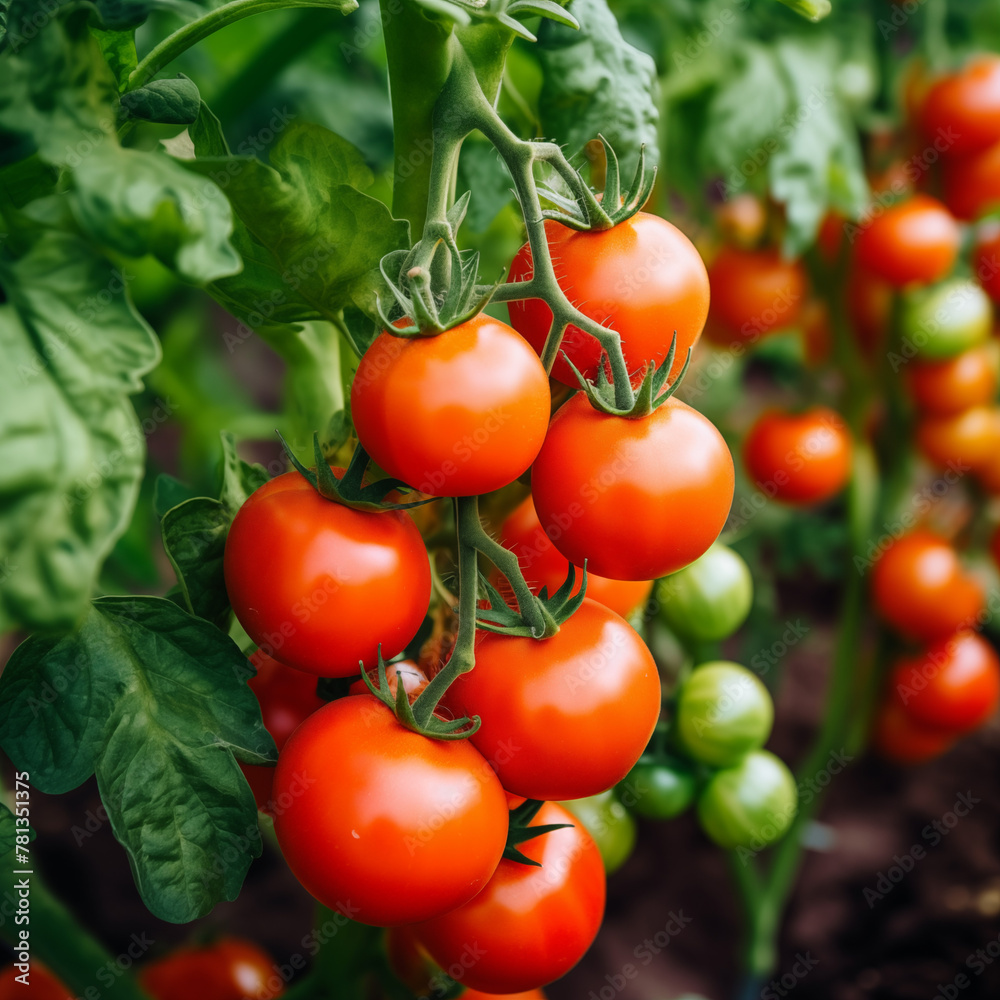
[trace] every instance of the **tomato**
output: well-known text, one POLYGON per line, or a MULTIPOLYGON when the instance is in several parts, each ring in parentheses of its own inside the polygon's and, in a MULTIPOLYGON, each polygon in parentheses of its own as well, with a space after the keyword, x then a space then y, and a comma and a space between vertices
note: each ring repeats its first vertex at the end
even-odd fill
POLYGON ((1000 410, 995 406, 977 406, 949 416, 929 416, 922 419, 916 428, 916 440, 921 451, 934 465, 944 468, 957 468, 959 472, 974 471, 989 464, 1000 447, 1000 410))
POLYGON ((227 539, 224 560, 226 587, 235 614, 254 642, 287 665, 322 676, 358 675, 361 660, 368 666, 375 665, 380 644, 383 657, 396 656, 416 634, 427 611, 431 585, 429 561, 419 532, 404 511, 359 511, 321 497, 299 472, 289 472, 256 491, 237 512, 227 539))
POLYGON ((854 334, 863 354, 870 359, 884 345, 891 317, 894 291, 892 286, 867 270, 854 266, 848 273, 846 290, 847 308, 854 334))
POLYGON ((954 744, 954 736, 946 732, 925 728, 917 724, 900 702, 898 692, 893 689, 881 706, 875 719, 872 737, 874 747, 884 758, 901 763, 919 763, 938 756, 947 751, 954 744))
POLYGON ((989 299, 980 286, 970 281, 954 279, 929 288, 921 288, 907 294, 904 300, 900 323, 904 341, 912 344, 920 357, 930 360, 939 360, 953 357, 988 340, 992 325, 992 307, 989 299))
POLYGON ((636 839, 635 822, 611 789, 600 794, 584 798, 562 802, 561 805, 569 811, 582 823, 597 845, 608 876, 620 869, 632 854, 636 839))
POLYGON ((829 309, 825 302, 819 299, 810 299, 805 304, 800 315, 799 324, 801 330, 804 355, 808 366, 818 366, 830 357, 834 337, 829 309))
MULTIPOLYGON (((543 529, 536 512, 533 499, 530 495, 506 519, 500 529, 500 539, 503 545, 516 553, 520 567, 530 588, 537 594, 544 586, 551 595, 562 585, 568 574, 569 562, 556 548, 543 529)), ((626 618, 646 601, 653 586, 652 581, 625 581, 606 578, 593 573, 587 573, 587 596, 626 618)), ((578 566, 573 594, 578 593, 582 582, 582 575, 578 566)), ((510 586, 500 576, 500 590, 506 596, 510 586)))
POLYGON ((817 406, 802 413, 793 413, 771 410, 760 416, 749 431, 744 443, 744 459, 750 479, 768 495, 787 503, 806 505, 821 502, 835 495, 846 485, 851 473, 851 438, 841 416, 829 408, 817 406))
POLYGON ((899 661, 892 674, 891 682, 907 712, 918 725, 954 733, 967 732, 980 726, 993 715, 1000 699, 1000 661, 992 646, 976 633, 965 631, 931 643, 920 655, 899 661))
MULTIPOLYGON (((709 305, 709 282, 704 263, 689 239, 668 221, 642 212, 606 231, 575 232, 552 221, 545 224, 558 282, 570 301, 587 316, 619 333, 629 373, 639 376, 650 362, 664 361, 676 331, 676 354, 670 377, 675 378, 683 366, 689 348, 695 344, 705 324, 709 305)), ((591 381, 596 380, 602 350, 598 341, 575 326, 568 327, 552 370, 553 378, 576 389, 579 384, 563 354, 591 381)), ((530 299, 508 304, 511 323, 538 352, 542 351, 552 320, 551 309, 540 299, 530 299)), ((529 246, 524 244, 512 261, 509 281, 530 279, 534 269, 529 246)))
POLYGON ((640 757, 655 726, 661 707, 661 690, 656 665, 644 642, 629 624, 600 604, 586 599, 554 636, 543 640, 483 632, 477 637, 475 669, 459 677, 447 694, 448 705, 456 715, 481 716, 481 726, 470 740, 495 769, 506 791, 532 799, 578 799, 604 791, 623 778, 640 757))
POLYGON ((674 818, 688 809, 695 798, 697 790, 697 781, 690 767, 676 760, 659 760, 652 758, 642 758, 617 788, 618 797, 631 812, 647 818, 662 820, 674 818))
POLYGON ((753 251, 727 246, 722 249, 709 268, 709 277, 713 291, 709 325, 706 336, 719 346, 728 346, 733 340, 752 343, 774 330, 790 326, 798 320, 807 292, 807 277, 800 261, 784 261, 779 252, 771 249, 753 251))
POLYGON ((979 584, 965 574, 954 548, 945 540, 925 529, 916 529, 893 542, 878 558, 872 570, 871 586, 875 609, 881 618, 907 638, 924 641, 940 638, 972 624, 984 606, 984 594, 979 584))
POLYGON ((268 953, 252 943, 234 938, 224 938, 210 945, 182 948, 148 965, 139 975, 140 986, 156 1000, 177 1000, 183 998, 214 1000, 271 1000, 284 994, 284 983, 268 953))
POLYGON ((0 1000, 67 1000, 75 1000, 75 995, 65 986, 45 967, 35 960, 31 960, 28 975, 28 985, 18 980, 18 976, 24 976, 23 972, 13 965, 8 966, 0 972, 0 1000))
POLYGON ((952 358, 941 361, 912 362, 908 369, 908 386, 914 402, 922 412, 939 416, 952 416, 970 408, 984 405, 994 400, 997 392, 1000 367, 996 345, 989 343, 964 351, 952 358))
POLYGON ((678 738, 689 754, 698 761, 720 767, 736 764, 745 754, 762 746, 770 735, 774 711, 770 694, 757 676, 738 664, 726 661, 715 661, 697 667, 682 684, 678 693, 676 722, 678 738))
POLYGON ((350 906, 352 918, 364 923, 384 926, 418 921, 461 905, 485 887, 502 854, 506 838, 508 813, 505 795, 493 771, 467 740, 442 741, 425 738, 402 727, 386 706, 369 694, 339 698, 308 718, 293 734, 279 756, 274 787, 279 809, 274 828, 289 867, 307 890, 330 909, 350 906))
POLYGON ((537 356, 513 328, 485 314, 481 314, 440 335, 407 339, 383 331, 363 355, 352 385, 350 408, 359 440, 374 461, 391 475, 430 495, 461 496, 491 492, 517 479, 530 466, 544 438, 551 406, 548 380, 537 356))
POLYGON ((720 231, 727 243, 747 248, 753 247, 763 236, 767 222, 767 210, 762 200, 751 194, 740 194, 718 206, 716 210, 716 220, 720 231))
MULTIPOLYGON (((401 678, 411 704, 428 684, 428 679, 424 671, 415 663, 411 660, 401 660, 386 666, 386 677, 390 693, 395 698, 399 679, 401 678)), ((369 690, 364 679, 360 678, 351 684, 348 690, 350 694, 365 694, 369 690)), ((378 687, 378 668, 370 668, 368 673, 374 685, 378 687)))
POLYGON ((794 778, 786 766, 779 758, 767 751, 757 750, 748 754, 735 766, 719 770, 708 782, 698 799, 697 810, 699 821, 706 834, 716 843, 725 848, 745 847, 756 850, 781 838, 791 824, 797 810, 797 791, 794 778))
POLYGON ((943 164, 943 200, 950 211, 959 219, 971 221, 997 208, 1000 203, 1000 142, 982 151, 968 156, 947 158, 943 164))
POLYGON ((596 411, 581 392, 557 410, 532 473, 532 487, 538 517, 558 550, 569 560, 603 576, 626 580, 648 580, 666 575, 699 558, 717 538, 729 513, 734 489, 734 462, 718 429, 700 413, 673 396, 643 419, 629 419, 611 416, 596 411))
POLYGON ((660 581, 657 585, 656 595, 662 620, 679 636, 705 642, 720 641, 735 632, 744 622, 751 608, 753 597, 753 582, 749 568, 739 554, 717 541, 697 560, 660 581))
POLYGON ((941 279, 951 271, 957 257, 960 241, 960 231, 955 219, 940 202, 924 194, 917 194, 907 200, 894 204, 862 225, 855 239, 856 261, 863 267, 895 287, 899 288, 915 282, 928 283, 941 279))
POLYGON ((931 84, 924 99, 921 111, 921 123, 927 138, 941 138, 947 145, 946 151, 948 156, 962 155, 978 151, 1000 141, 1000 57, 992 54, 981 54, 970 60, 962 69, 939 78, 931 84))
POLYGON ((976 278, 993 301, 1000 302, 1000 223, 991 223, 981 227, 977 233, 972 253, 972 265, 976 278))
POLYGON ((544 804, 531 825, 572 824, 517 845, 520 851, 540 867, 502 859, 487 887, 469 903, 416 926, 417 938, 446 973, 473 989, 491 993, 512 993, 534 989, 562 976, 580 960, 597 934, 603 914, 606 893, 604 866, 597 846, 583 827, 570 813, 555 803, 544 804))

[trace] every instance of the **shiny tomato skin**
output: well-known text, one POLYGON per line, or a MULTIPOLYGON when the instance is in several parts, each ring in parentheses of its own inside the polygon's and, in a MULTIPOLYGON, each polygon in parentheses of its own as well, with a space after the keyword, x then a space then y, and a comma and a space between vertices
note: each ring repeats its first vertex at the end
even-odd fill
MULTIPOLYGON (((709 309, 709 282, 705 266, 695 247, 681 231, 663 219, 641 211, 628 220, 604 231, 575 232, 552 221, 545 224, 557 280, 571 302, 590 318, 619 332, 628 369, 633 378, 641 374, 648 363, 664 361, 676 330, 677 344, 671 379, 682 369, 688 349, 699 340, 709 309)), ((552 378, 575 388, 580 385, 563 355, 563 351, 590 381, 596 380, 601 352, 598 340, 574 326, 568 327, 552 370, 552 378)), ((542 351, 553 318, 550 308, 540 299, 530 299, 509 303, 510 322, 538 352, 542 351)), ((534 269, 529 246, 524 244, 512 261, 509 282, 530 279, 534 269)))
POLYGON ((556 800, 579 799, 602 792, 623 778, 641 756, 660 713, 661 691, 656 665, 644 642, 629 624, 603 606, 586 598, 554 636, 541 640, 483 632, 477 637, 475 669, 461 676, 447 693, 448 705, 456 715, 480 715, 482 723, 470 740, 495 769, 507 792, 533 799, 556 800))
POLYGON ((956 218, 967 221, 972 221, 996 208, 1000 202, 1000 142, 982 151, 961 157, 950 157, 943 161, 942 175, 944 203, 956 218))
POLYGON ((942 76, 931 84, 923 100, 920 117, 923 130, 928 138, 941 138, 948 143, 946 151, 948 157, 974 153, 1000 141, 1000 58, 992 54, 981 54, 971 59, 961 70, 942 76))
POLYGON ((988 466, 1000 447, 1000 408, 993 406, 974 406, 960 412, 945 416, 927 416, 921 419, 916 428, 916 441, 921 451, 931 463, 940 468, 967 467, 975 471, 988 466))
POLYGON ((227 590, 235 614, 254 642, 285 664, 323 677, 359 675, 362 659, 367 667, 376 664, 379 645, 385 659, 398 654, 415 635, 427 611, 431 585, 429 562, 420 534, 403 511, 363 512, 323 498, 298 472, 290 472, 265 485, 247 500, 235 517, 225 546, 224 567, 227 590))
POLYGON ((841 416, 827 407, 814 407, 800 414, 771 410, 761 415, 751 428, 744 443, 744 460, 750 479, 769 495, 790 504, 807 505, 822 502, 841 491, 850 477, 852 448, 850 435, 841 416))
MULTIPOLYGON (((535 594, 545 587, 550 595, 562 585, 568 574, 569 562, 556 548, 546 534, 538 518, 533 499, 530 495, 504 520, 500 530, 500 540, 504 546, 515 552, 526 581, 535 594)), ((627 581, 610 579, 588 572, 586 596, 626 618, 647 600, 653 585, 652 581, 627 581)), ((582 570, 577 566, 573 594, 578 593, 582 582, 582 570)), ((500 590, 506 597, 510 587, 504 580, 500 590)))
POLYGON ((483 313, 440 335, 407 339, 382 331, 362 357, 351 390, 351 412, 359 438, 373 460, 391 475, 425 493, 442 496, 464 496, 491 492, 517 479, 530 466, 544 439, 550 408, 549 381, 535 352, 511 327, 483 313))
POLYGON ((949 733, 964 733, 979 727, 993 715, 1000 699, 1000 660, 991 645, 976 633, 966 631, 935 641, 916 657, 905 659, 898 663, 892 674, 891 681, 906 711, 917 724, 949 733))
POLYGON ((975 277, 994 303, 1000 302, 1000 224, 990 223, 979 228, 973 246, 971 262, 975 277))
POLYGON ((415 927, 419 940, 443 969, 466 969, 461 981, 470 988, 489 993, 509 994, 536 989, 564 975, 580 960, 596 936, 603 914, 606 894, 604 866, 598 848, 583 826, 558 804, 549 802, 543 805, 531 825, 566 824, 570 826, 521 843, 518 849, 541 868, 503 859, 486 888, 469 903, 415 927), (474 947, 477 960, 469 963, 467 956, 474 947))
POLYGON ((626 419, 598 413, 581 392, 564 404, 553 417, 548 435, 532 471, 532 488, 539 519, 558 550, 575 565, 587 564, 588 571, 619 580, 649 580, 664 576, 699 558, 717 538, 730 511, 734 488, 733 459, 721 434, 705 416, 673 396, 646 418, 626 419))
POLYGON ((879 709, 875 719, 872 735, 872 744, 881 756, 898 763, 912 764, 924 762, 941 755, 953 745, 955 737, 949 733, 920 726, 910 715, 900 701, 896 691, 892 690, 879 709))
POLYGON ((634 819, 611 790, 582 799, 563 801, 562 805, 580 821, 598 846, 607 874, 611 875, 622 867, 631 855, 635 846, 637 833, 634 819))
POLYGON ((706 333, 714 343, 725 346, 734 341, 752 343, 771 332, 794 324, 801 313, 808 288, 808 281, 801 262, 784 260, 776 249, 746 250, 731 246, 725 246, 708 269, 712 292, 710 323, 706 333))
POLYGON ((925 284, 944 278, 951 270, 957 257, 960 241, 959 227, 951 213, 938 201, 925 194, 917 194, 908 200, 894 204, 862 225, 855 241, 856 262, 897 289, 913 283, 925 284))
POLYGON ((904 295, 900 317, 900 328, 904 344, 914 349, 921 360, 941 360, 953 357, 989 340, 992 326, 993 312, 989 297, 977 283, 964 279, 953 278, 929 287, 916 288, 904 295))
POLYGON ((274 823, 278 841, 292 871, 307 890, 329 908, 350 906, 353 920, 383 926, 417 922, 461 905, 484 888, 502 855, 507 831, 507 799, 495 774, 468 740, 442 741, 429 739, 403 728, 386 706, 369 694, 339 698, 308 718, 294 733, 279 756, 275 779, 275 797, 280 807, 274 823))
POLYGON ((880 617, 904 636, 919 641, 931 641, 972 626, 984 605, 984 594, 981 586, 964 572, 955 549, 945 540, 925 529, 916 529, 893 542, 878 558, 872 569, 871 586, 875 608, 880 617))
POLYGON ((950 359, 934 362, 912 361, 907 370, 909 390, 915 404, 922 412, 938 416, 952 416, 972 407, 985 405, 995 399, 1000 381, 1000 368, 996 343, 988 343, 967 350, 950 359))
POLYGON ((27 987, 16 979, 23 973, 12 964, 0 971, 0 1000, 72 1000, 76 1000, 75 994, 65 986, 44 966, 32 958, 31 962, 27 987))
POLYGON ((181 998, 212 1000, 273 1000, 283 995, 284 985, 269 954, 253 943, 235 938, 223 938, 207 946, 194 946, 182 948, 146 966, 139 974, 140 986, 156 1000, 177 1000, 181 998))

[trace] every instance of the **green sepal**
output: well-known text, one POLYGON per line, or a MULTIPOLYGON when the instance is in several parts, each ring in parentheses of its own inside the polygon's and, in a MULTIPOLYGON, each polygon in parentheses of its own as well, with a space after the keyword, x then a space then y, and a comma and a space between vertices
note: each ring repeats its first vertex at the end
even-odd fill
MULTIPOLYGON (((520 637, 541 638, 531 627, 520 610, 511 609, 498 591, 481 572, 480 585, 485 592, 490 607, 480 612, 489 614, 490 618, 477 617, 477 628, 494 633, 520 637)), ((540 606, 544 618, 554 626, 547 634, 553 634, 580 606, 586 595, 587 579, 586 564, 582 570, 582 579, 579 593, 572 596, 576 575, 576 567, 570 563, 566 579, 558 589, 549 597, 546 586, 535 596, 536 602, 540 606)))
POLYGON ((574 824, 550 824, 531 826, 529 825, 544 804, 543 801, 529 799, 510 812, 507 839, 502 857, 508 860, 535 867, 541 867, 540 863, 529 858, 519 851, 517 845, 554 831, 570 827, 574 824))

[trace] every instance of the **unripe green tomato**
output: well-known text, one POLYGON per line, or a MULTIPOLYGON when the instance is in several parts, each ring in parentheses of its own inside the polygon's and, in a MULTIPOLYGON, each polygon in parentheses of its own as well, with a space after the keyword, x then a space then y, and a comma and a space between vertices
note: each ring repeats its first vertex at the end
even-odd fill
POLYGON ((773 704, 769 693, 757 676, 739 664, 725 661, 715 661, 696 667, 680 687, 677 704, 677 733, 684 748, 697 760, 715 766, 724 767, 736 764, 745 754, 762 746, 769 736, 773 722, 773 704))
POLYGON ((597 795, 560 803, 580 821, 597 844, 608 876, 618 870, 632 854, 636 839, 636 827, 633 818, 615 796, 611 789, 597 795))
POLYGON ((722 640, 737 630, 745 620, 751 607, 753 596, 752 576, 746 563, 734 550, 715 542, 698 560, 658 582, 656 592, 663 621, 680 637, 709 642, 722 640))
POLYGON ((616 788, 618 798, 632 813, 651 819, 663 820, 674 818, 687 810, 694 800, 697 789, 697 781, 692 771, 680 762, 672 761, 640 760, 616 788))
POLYGON ((949 359, 989 339, 992 326, 992 309, 989 297, 977 283, 963 279, 952 279, 932 286, 915 290, 905 296, 901 319, 904 346, 911 345, 919 357, 927 359, 949 359))
POLYGON ((797 809, 797 789, 791 772, 779 758, 767 751, 759 750, 749 754, 736 766, 720 770, 710 779, 698 800, 697 813, 702 829, 716 843, 725 848, 743 847, 756 850, 781 838, 789 828, 797 809))

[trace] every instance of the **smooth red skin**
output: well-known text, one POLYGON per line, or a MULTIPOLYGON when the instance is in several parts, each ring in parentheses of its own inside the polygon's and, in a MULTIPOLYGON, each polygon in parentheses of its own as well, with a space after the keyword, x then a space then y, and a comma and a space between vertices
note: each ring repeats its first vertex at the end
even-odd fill
POLYGON ((1000 58, 992 54, 981 54, 970 60, 966 66, 957 72, 949 74, 932 83, 924 98, 920 114, 922 128, 929 138, 941 137, 948 141, 947 156, 952 157, 976 152, 1000 141, 1000 58))
POLYGON ((985 225, 978 231, 972 252, 971 264, 976 279, 995 303, 1000 303, 1000 224, 985 225))
POLYGON ((672 397, 646 418, 628 419, 601 414, 579 393, 562 406, 553 417, 547 438, 532 470, 532 490, 538 518, 560 553, 576 566, 587 562, 587 570, 617 580, 652 580, 671 573, 700 557, 718 537, 730 510, 734 489, 733 459, 719 430, 697 410, 672 397))
POLYGON ((972 407, 982 406, 995 400, 998 386, 998 370, 996 345, 989 343, 965 351, 953 358, 936 362, 912 361, 907 370, 909 390, 916 406, 924 413, 939 416, 952 416, 972 407))
POLYGON ((209 946, 183 948, 145 967, 139 974, 141 987, 156 1000, 272 1000, 283 995, 284 988, 270 955, 253 943, 233 938, 225 938, 209 946))
POLYGON ((227 541, 224 562, 227 591, 237 617, 255 643, 278 656, 284 664, 320 676, 336 677, 360 674, 359 661, 375 666, 379 645, 385 659, 397 655, 416 634, 427 611, 431 586, 429 562, 420 534, 410 518, 403 511, 361 512, 321 497, 298 472, 289 472, 254 493, 235 516, 227 541))
POLYGON ((452 966, 465 969, 462 982, 471 988, 488 993, 511 994, 535 989, 564 975, 582 958, 597 934, 603 914, 606 894, 605 874, 598 847, 580 823, 566 810, 555 803, 545 803, 531 825, 560 823, 572 825, 519 844, 519 850, 542 867, 534 867, 503 859, 484 891, 463 907, 416 926, 417 937, 439 965, 447 971, 452 966), (478 956, 475 962, 467 960, 470 953, 478 956))
MULTIPOLYGON (((570 563, 555 547, 544 531, 535 509, 533 498, 529 495, 504 521, 500 530, 500 540, 505 547, 514 551, 526 581, 535 594, 545 587, 551 596, 566 580, 570 563)), ((648 598, 654 581, 626 581, 610 579, 588 572, 586 596, 602 604, 623 617, 627 617, 648 598)), ((509 585, 498 573, 501 593, 514 601, 509 585)), ((577 566, 573 594, 578 594, 582 583, 582 570, 577 566)))
POLYGON ((731 246, 725 246, 708 269, 712 290, 711 320, 706 336, 715 343, 725 346, 734 341, 753 342, 772 331, 790 326, 798 320, 807 294, 808 284, 805 272, 800 262, 783 260, 777 250, 746 250, 731 246))
POLYGON ((930 644, 920 656, 901 661, 892 672, 891 684, 896 689, 907 712, 917 724, 953 734, 971 731, 986 722, 994 713, 1000 700, 1000 660, 990 644, 975 632, 962 632, 930 644), (926 678, 926 686, 920 686, 926 678))
POLYGON ((972 221, 1000 205, 1000 142, 984 150, 967 156, 948 158, 943 161, 942 174, 943 201, 954 216, 963 220, 972 221))
POLYGON ((963 472, 962 465, 976 470, 990 463, 1000 446, 1000 409, 992 406, 972 406, 960 412, 945 416, 926 416, 918 424, 916 431, 916 441, 923 454, 935 465, 942 468, 958 466, 963 472))
POLYGON ((897 693, 893 690, 880 708, 875 720, 872 736, 873 745, 884 758, 900 763, 920 763, 938 756, 947 751, 954 744, 954 738, 951 734, 923 727, 917 724, 900 702, 897 693))
POLYGON ((30 960, 29 986, 16 981, 16 977, 23 974, 13 966, 8 966, 0 972, 0 1000, 64 1000, 75 1000, 75 995, 66 987, 46 968, 36 961, 30 960))
POLYGON ((924 529, 917 529, 898 539, 878 558, 872 570, 871 587, 876 611, 883 620, 907 638, 927 642, 949 636, 961 628, 973 625, 984 606, 985 596, 979 583, 964 572, 955 550, 947 541, 924 529))
POLYGON ((388 473, 429 495, 462 496, 488 493, 510 483, 527 470, 542 444, 550 411, 549 381, 537 355, 514 329, 483 313, 455 328, 437 336, 403 339, 383 331, 362 357, 352 386, 351 411, 359 439, 374 461, 388 473))
POLYGON ((482 722, 470 740, 495 769, 507 792, 533 799, 570 800, 603 792, 623 778, 640 757, 654 729, 660 711, 661 691, 656 665, 645 644, 628 623, 603 606, 586 599, 555 635, 542 641, 483 632, 477 636, 475 669, 459 678, 447 694, 448 705, 456 715, 480 715, 482 722))
POLYGON ((815 407, 801 414, 772 411, 765 412, 753 425, 744 442, 744 461, 751 480, 775 498, 790 504, 807 505, 821 502, 841 492, 850 477, 852 448, 850 437, 842 418, 834 411, 824 407, 815 407))
MULTIPOLYGON (((572 303, 591 319, 618 332, 629 372, 634 378, 642 374, 648 362, 660 363, 666 358, 675 330, 678 342, 670 379, 680 372, 688 351, 696 343, 706 322, 709 306, 709 281, 703 260, 685 234, 662 218, 642 212, 606 231, 575 232, 552 221, 545 224, 558 283, 572 303)), ((552 370, 552 378, 575 388, 580 384, 563 356, 564 351, 588 380, 596 381, 602 351, 598 340, 574 326, 568 327, 552 370)), ((540 355, 552 321, 552 312, 543 300, 531 299, 508 303, 511 323, 540 355)), ((534 269, 529 247, 526 243, 512 259, 509 282, 531 279, 534 269)))
POLYGON ((894 204, 862 226, 855 240, 856 259, 860 265, 897 288, 914 283, 929 283, 945 277, 952 269, 957 257, 960 243, 960 232, 957 222, 944 205, 927 195, 919 193, 906 201, 894 204))
POLYGON ((485 887, 504 850, 508 821, 507 799, 496 775, 469 741, 434 741, 403 728, 388 708, 369 694, 338 699, 314 714, 297 729, 280 754, 275 777, 275 796, 280 808, 274 824, 278 840, 290 868, 306 889, 328 908, 340 908, 362 923, 385 926, 417 922, 462 905, 485 887))

